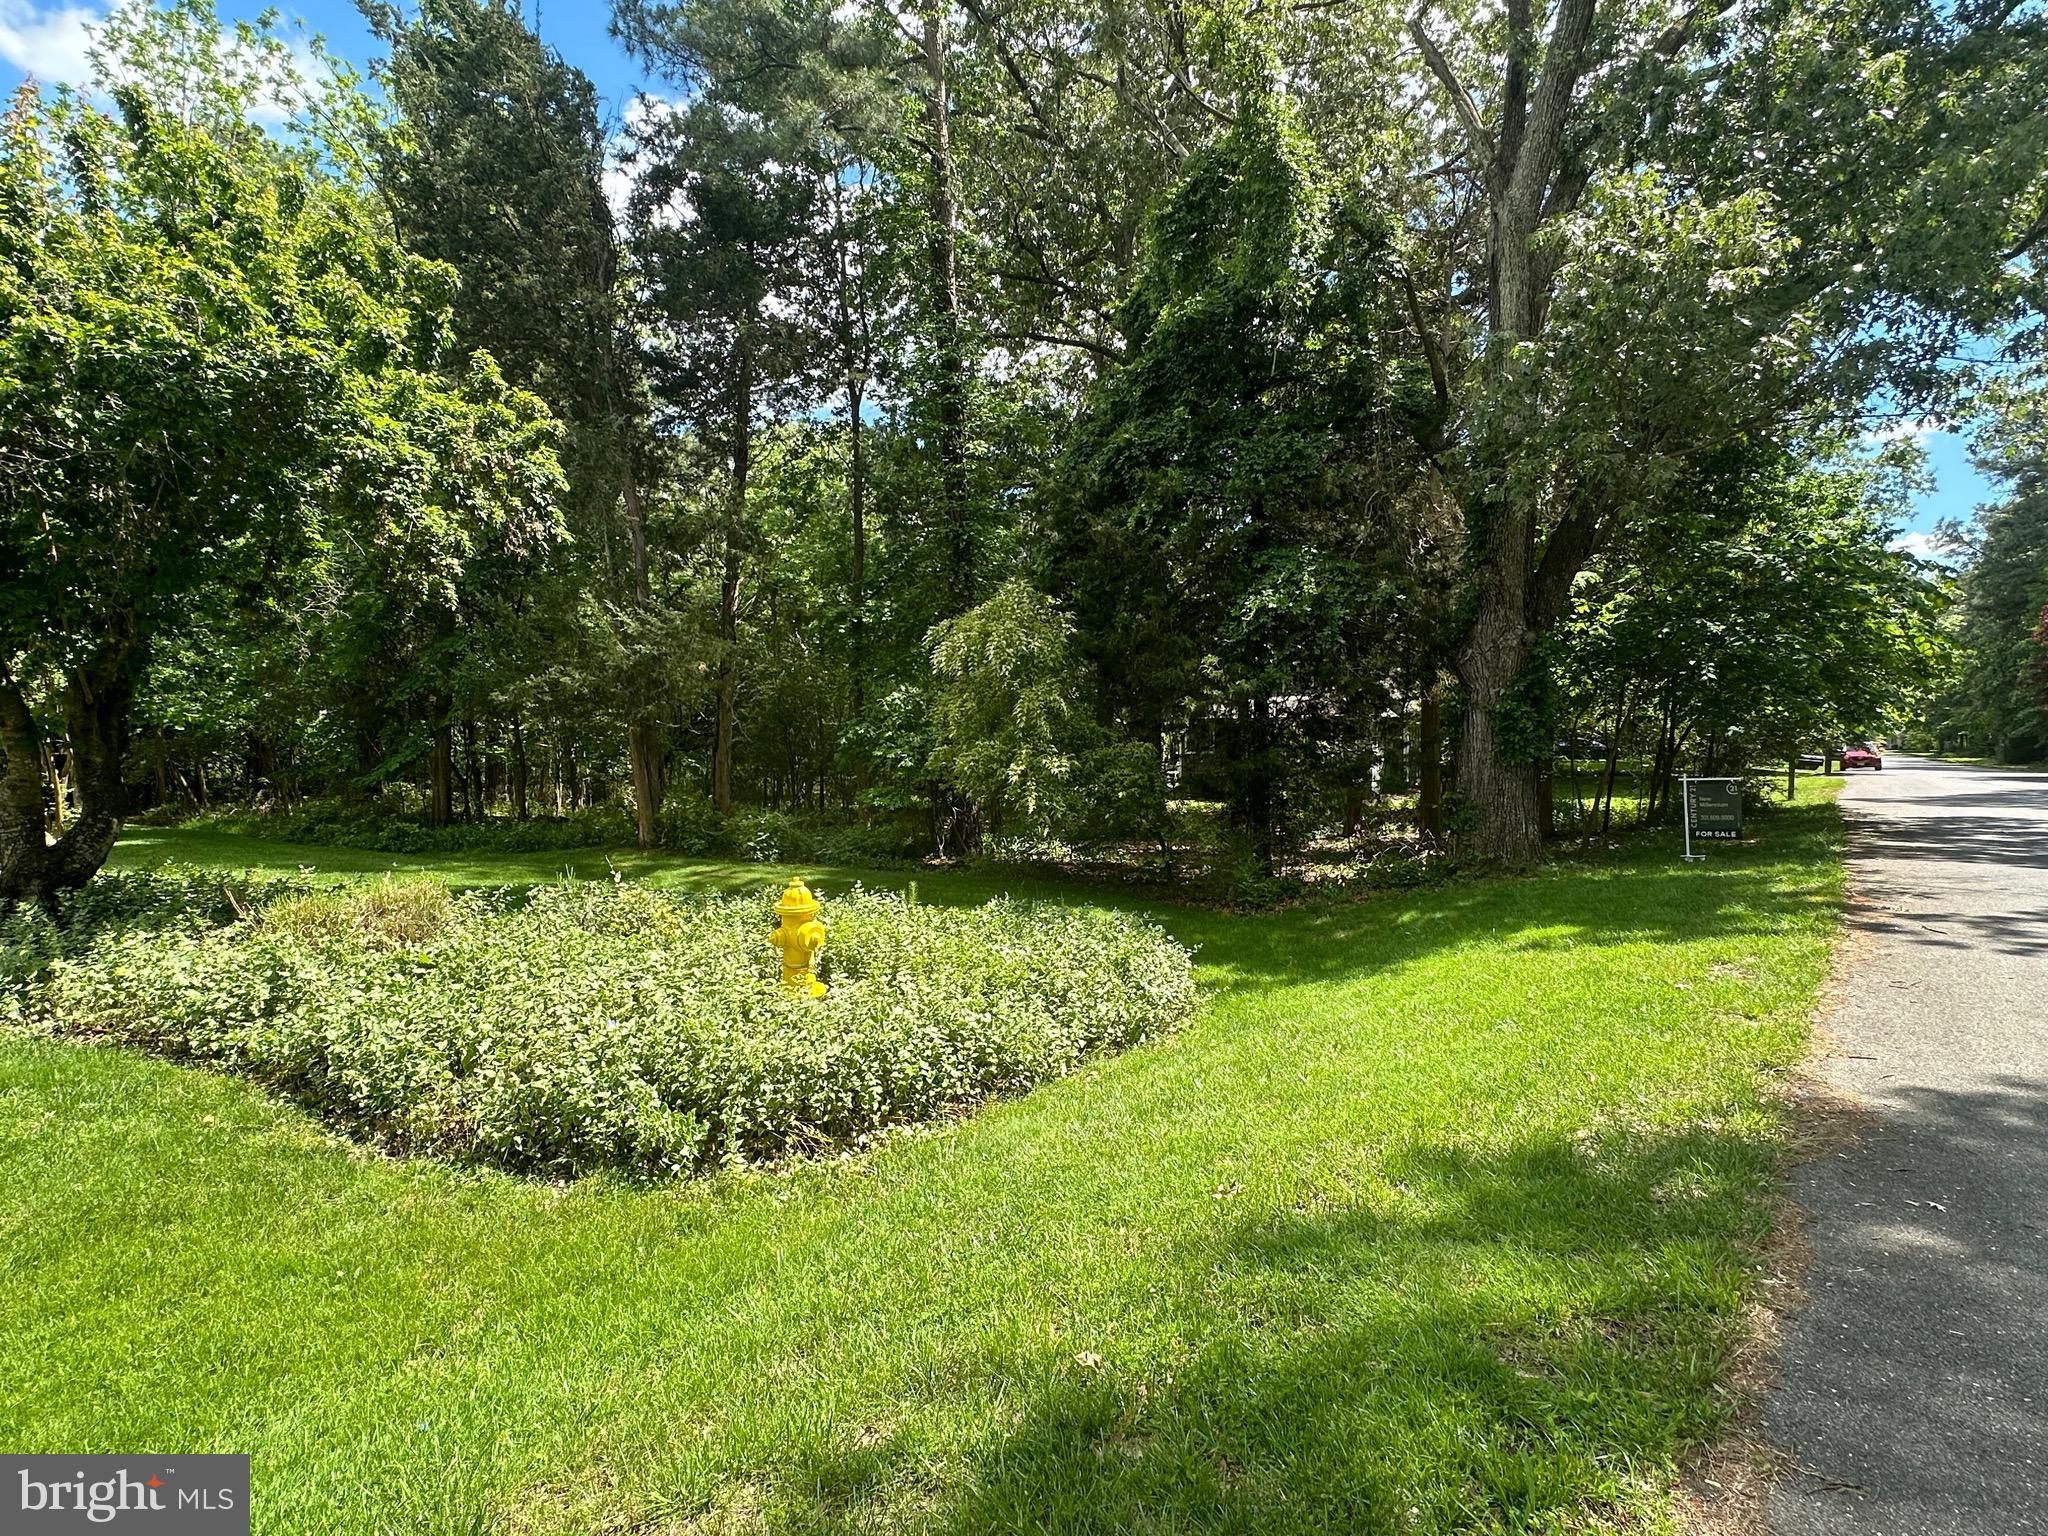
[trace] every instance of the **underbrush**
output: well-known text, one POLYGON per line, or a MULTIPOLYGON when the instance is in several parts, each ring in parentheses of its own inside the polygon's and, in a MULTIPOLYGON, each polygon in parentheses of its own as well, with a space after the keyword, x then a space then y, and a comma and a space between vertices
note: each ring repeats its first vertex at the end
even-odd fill
POLYGON ((1067 1072, 1086 1058, 1177 1027, 1194 1008, 1191 956, 1152 924, 1104 911, 997 901, 970 913, 857 890, 830 899, 822 1002, 787 993, 777 982, 760 899, 688 899, 610 882, 452 894, 437 882, 390 880, 328 890, 292 878, 237 888, 198 875, 105 875, 56 919, 29 908, 0 918, 0 1018, 43 1034, 113 1040, 244 1074, 387 1148, 559 1177, 610 1168, 657 1175, 859 1144, 884 1128, 934 1118, 1067 1072))

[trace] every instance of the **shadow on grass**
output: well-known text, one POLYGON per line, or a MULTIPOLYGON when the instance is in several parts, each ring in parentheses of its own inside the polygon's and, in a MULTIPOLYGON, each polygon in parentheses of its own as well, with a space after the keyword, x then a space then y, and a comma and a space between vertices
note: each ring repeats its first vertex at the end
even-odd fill
MULTIPOLYGON (((677 1476, 679 1529, 703 1512, 686 1501, 753 1484, 773 1506, 770 1527, 810 1533, 901 1528, 944 1531, 1511 1531, 1572 1529, 1590 1508, 1631 1503, 1636 1478, 1659 1471, 1717 1422, 1713 1385, 1737 1320, 1773 1147, 1730 1124, 1579 1140, 1532 1124, 1494 1146, 1436 1140, 1352 1149, 1369 1168, 1338 1194, 1244 1214, 1227 1201, 1199 1208, 1179 1242, 1162 1235, 1157 1262, 1114 1280, 1069 1321, 1109 1333, 1096 1360, 1087 1337, 946 1333, 941 1361, 887 1360, 877 1423, 831 1422, 812 1435, 805 1408, 745 1404, 787 1438, 777 1450, 707 1448, 713 1479, 677 1476), (1115 1338, 1145 1340, 1143 1358, 1120 1362, 1115 1338)), ((1754 842, 1682 867, 1667 846, 1633 845, 1522 879, 1479 881, 1247 918, 1090 892, 1080 899, 1143 909, 1195 946, 1218 991, 1358 980, 1457 947, 1548 955, 1571 946, 1721 940, 1807 929, 1839 898, 1823 854, 1839 837, 1833 807, 1814 805, 1759 820, 1754 842)), ((760 890, 779 879, 775 868, 654 860, 645 872, 668 886, 760 890)), ((932 902, 980 901, 1008 884, 998 876, 903 872, 866 876, 872 886, 916 882, 932 902)), ((521 860, 437 860, 426 866, 453 880, 483 864, 498 872, 521 860)), ((1047 1203, 1078 1198, 1065 1185, 1046 1186, 1047 1203)))
MULTIPOLYGON (((1633 943, 1669 943, 1773 935, 1839 907, 1839 891, 1805 877, 1841 842, 1840 819, 1831 802, 1774 812, 1746 845, 1715 849, 1705 865, 1687 866, 1672 851, 1646 840, 1604 856, 1582 855, 1530 876, 1467 879, 1433 890, 1389 894, 1360 901, 1314 904, 1268 918, 1238 920, 1226 939, 1203 934, 1204 952, 1226 987, 1257 987, 1279 982, 1338 982, 1419 958, 1449 946, 1471 943, 1518 953, 1633 943)), ((1154 914, 1179 936, 1187 926, 1162 908, 1154 914)))
POLYGON ((1668 1467, 1721 1422, 1713 1387, 1739 1322, 1746 1248, 1760 1239, 1758 1189, 1772 1176, 1773 1147, 1729 1132, 1691 1131, 1594 1145, 1538 1135, 1486 1154, 1423 1146, 1388 1159, 1388 1195, 1371 1205, 1270 1214, 1223 1226, 1161 1268, 1168 1323, 1190 1347, 1172 1373, 1132 1377, 1085 1355, 984 1360, 983 1379, 1010 1384, 999 1400, 1010 1423, 969 1450, 964 1467, 932 1466, 915 1443, 853 1446, 764 1469, 782 1529, 814 1535, 874 1528, 873 1515, 913 1494, 924 1528, 971 1536, 993 1532, 1548 1531, 1629 1499, 1639 1477, 1668 1467))

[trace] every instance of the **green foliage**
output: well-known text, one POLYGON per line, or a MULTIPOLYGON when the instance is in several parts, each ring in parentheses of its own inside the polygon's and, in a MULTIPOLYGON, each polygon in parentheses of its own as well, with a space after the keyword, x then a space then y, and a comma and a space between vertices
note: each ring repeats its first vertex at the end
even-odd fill
POLYGON ((1943 744, 1986 752, 2008 762, 2034 762, 2048 757, 2048 689, 2042 685, 2041 662, 2046 651, 2034 638, 2048 606, 2048 480, 2037 463, 2014 463, 2010 494, 1983 513, 1969 561, 1961 577, 1955 638, 1961 652, 1959 680, 1932 705, 1936 731, 1943 744))
POLYGON ((1068 1072, 1088 1058, 1178 1027, 1194 1007, 1189 954, 1150 924, 1101 912, 999 902, 963 914, 857 890, 830 898, 825 1000, 791 996, 775 981, 761 899, 680 900, 614 882, 453 896, 431 879, 241 899, 249 914, 217 927, 193 910, 218 884, 158 875, 130 896, 125 875, 106 878, 96 909, 0 918, 1 974, 16 978, 4 1006, 19 1024, 56 1034, 117 1040, 246 1075, 388 1148, 565 1177, 611 1167, 655 1175, 859 1144, 890 1127, 933 1118, 1068 1072))
POLYGON ((973 799, 992 828, 1020 819, 1018 830, 1047 827, 1053 821, 1058 793, 1073 773, 1076 693, 1069 643, 1071 623, 1051 601, 1022 581, 1011 581, 975 608, 934 628, 929 643, 935 689, 931 711, 934 744, 929 761, 932 773, 973 799))
MULTIPOLYGON (((578 445, 588 455, 617 445, 618 381, 611 375, 617 253, 602 187, 606 143, 596 93, 589 79, 540 42, 507 0, 434 0, 404 9, 374 0, 363 8, 391 53, 377 71, 392 113, 376 138, 377 176, 410 250, 460 271, 463 280, 452 305, 451 330, 460 355, 485 350, 514 378, 549 401, 556 414, 593 438, 578 445)), ((616 471, 578 460, 578 468, 598 481, 579 490, 616 494, 616 471)))
POLYGON ((1911 557, 1888 548, 1898 514, 1883 477, 1868 465, 1841 463, 1802 467, 1784 454, 1739 447, 1698 468, 1629 538, 1597 558, 1581 581, 1558 655, 1574 714, 1610 735, 1642 713, 1658 721, 1664 772, 1682 743, 1720 769, 1788 757, 1883 731, 1939 673, 1946 648, 1938 623, 1946 600, 1940 579, 1911 557))
POLYGON ((1513 763, 1527 763, 1548 759, 1553 752, 1563 702, 1555 673, 1562 648, 1547 637, 1531 647, 1527 657, 1492 712, 1503 760, 1513 763))
POLYGON ((1410 373, 1382 350, 1390 300, 1388 223, 1369 202, 1344 202, 1288 103, 1263 91, 1244 101, 1231 131, 1195 157, 1154 217, 1125 323, 1134 343, 1127 364, 1104 382, 1068 448, 1051 511, 1055 540, 1047 578, 1080 620, 1080 652, 1101 675, 1108 700, 1134 735, 1175 723, 1185 714, 1216 725, 1227 795, 1266 864, 1287 788, 1311 760, 1321 715, 1352 689, 1375 692, 1374 663, 1399 651, 1424 611, 1405 578, 1404 491, 1410 373))
POLYGON ((1168 804, 1158 751, 1150 742, 1129 740, 1112 740, 1081 750, 1064 797, 1063 830, 1066 836, 1082 846, 1138 837, 1160 842, 1170 838, 1168 804))
MULTIPOLYGON (((1658 539, 1722 537, 1772 498, 1727 497, 1701 532, 1671 512, 1734 453, 1814 462, 1866 406, 1956 414, 1987 372, 1957 358, 2039 352, 2045 26, 2038 6, 1918 10, 1894 0, 1696 10, 1638 0, 1520 14, 1468 3, 1083 14, 1056 0, 925 14, 797 0, 621 0, 617 33, 673 89, 607 128, 594 90, 509 0, 366 1, 385 59, 310 87, 266 22, 224 33, 206 0, 127 0, 103 33, 103 75, 166 124, 156 171, 109 161, 76 102, 9 120, 42 157, 7 183, 16 266, 76 252, 89 205, 126 228, 129 370, 110 352, 78 376, 79 422, 107 412, 105 439, 62 446, 116 500, 146 504, 113 443, 161 441, 191 483, 148 490, 195 538, 141 561, 138 635, 88 605, 72 616, 100 677, 67 676, 48 634, 8 652, 35 740, 130 741, 126 771, 95 776, 103 839, 122 800, 266 803, 423 784, 435 822, 631 798, 654 845, 668 788, 703 783, 747 824, 709 830, 683 805, 673 844, 718 849, 790 847, 857 810, 924 825, 950 851, 986 832, 1081 847, 1160 840, 1165 783, 1222 801, 1261 865, 1299 858, 1337 818, 1394 826, 1387 752, 1417 702, 1456 682, 1467 731, 1446 740, 1477 851, 1523 863, 1534 839, 1554 677, 1575 705, 1628 713, 1609 683, 1673 667, 1657 649, 1683 628, 1632 615, 1582 656, 1530 654, 1570 616, 1580 575, 1601 591, 1658 539), (352 337, 359 390, 291 352, 296 301, 352 337), (218 295, 198 374, 177 347, 176 292, 218 295), (266 426, 308 413, 320 449, 301 464, 266 426), (1015 606, 1033 588, 1065 621, 1056 639, 1015 606), (70 704, 108 699, 111 727, 70 704)), ((1919 611, 1820 656, 1799 634, 1764 668, 1786 608, 1756 603, 1690 719, 1770 750, 1890 697, 1933 659, 1919 611), (1737 708, 1746 686, 1827 709, 1737 708)), ((61 510, 57 567, 119 587, 121 539, 89 531, 89 505, 61 510)), ((56 485, 29 420, 6 464, 37 497, 56 485)), ((9 801, 23 827, 65 793, 24 772, 9 801)), ((9 572, 35 554, 41 507, 2 526, 9 572)), ((62 612, 49 590, 0 591, 0 616, 62 612)), ((1682 608, 1701 591, 1657 572, 1647 586, 1682 608)), ((1888 592, 1856 558, 1843 564, 1844 590, 1888 592)), ((29 408, 56 395, 31 371, 17 385, 29 408)), ((1985 653, 2008 693, 2033 673, 1985 653)))
POLYGON ((0 450, 12 468, 3 524, 6 583, 0 590, 0 637, 60 667, 124 631, 145 643, 193 590, 256 581, 264 568, 344 533, 383 546, 405 544, 413 589, 423 597, 446 591, 468 527, 522 517, 545 526, 558 480, 546 411, 531 397, 505 387, 486 358, 450 384, 426 370, 452 285, 448 269, 410 257, 376 230, 359 203, 245 126, 223 138, 168 118, 148 97, 125 91, 118 122, 83 103, 18 96, 0 143, 0 240, 0 450))
POLYGON ((117 118, 80 98, 21 90, 0 124, 0 457, 8 482, 0 511, 0 710, 6 717, 9 818, 0 831, 0 902, 88 878, 111 843, 131 701, 156 644, 189 623, 258 611, 269 634, 293 597, 322 588, 338 567, 380 572, 393 598, 381 641, 437 630, 465 564, 485 539, 536 544, 551 537, 560 482, 553 421, 537 398, 506 385, 488 356, 469 356, 449 378, 435 370, 454 274, 404 251, 358 193, 247 121, 252 85, 225 77, 205 6, 129 13, 114 35, 138 68, 116 73, 117 118), (39 839, 36 707, 58 696, 82 773, 78 837, 46 855, 39 839), (151 91, 199 92, 208 110, 151 91))

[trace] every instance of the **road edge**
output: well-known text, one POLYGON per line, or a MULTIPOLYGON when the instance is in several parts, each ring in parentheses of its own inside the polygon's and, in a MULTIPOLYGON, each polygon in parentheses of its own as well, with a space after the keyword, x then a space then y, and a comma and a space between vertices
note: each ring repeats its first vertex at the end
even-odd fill
POLYGON ((1791 1467, 1789 1455, 1771 1443, 1763 1425, 1764 1406, 1777 1379, 1786 1322, 1805 1305, 1810 1254, 1806 1214, 1793 1195, 1792 1179, 1798 1167, 1862 1138, 1874 1115, 1862 1101, 1829 1083, 1821 1068, 1842 1048, 1831 1024, 1845 1002, 1847 978, 1877 944, 1876 937, 1847 921, 1861 900, 1855 869, 1848 856, 1848 825, 1838 797, 1833 800, 1841 829, 1839 852, 1843 874, 1828 969, 1809 1012, 1808 1051, 1795 1065, 1770 1072, 1763 1095, 1782 1117, 1785 1128, 1771 1188, 1764 1200, 1769 1220, 1764 1241, 1752 1257, 1753 1280, 1736 1343, 1717 1389, 1730 1413, 1722 1433, 1682 1461, 1673 1491, 1673 1528, 1678 1536, 1771 1536, 1770 1497, 1791 1467))

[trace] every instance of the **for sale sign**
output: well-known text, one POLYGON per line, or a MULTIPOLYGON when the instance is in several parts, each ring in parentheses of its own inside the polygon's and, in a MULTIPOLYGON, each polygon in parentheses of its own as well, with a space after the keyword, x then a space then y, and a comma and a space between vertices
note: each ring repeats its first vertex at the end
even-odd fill
POLYGON ((1691 839, 1702 841, 1734 841, 1742 838, 1742 804, 1739 780, 1731 778, 1692 778, 1687 783, 1687 806, 1691 839))

